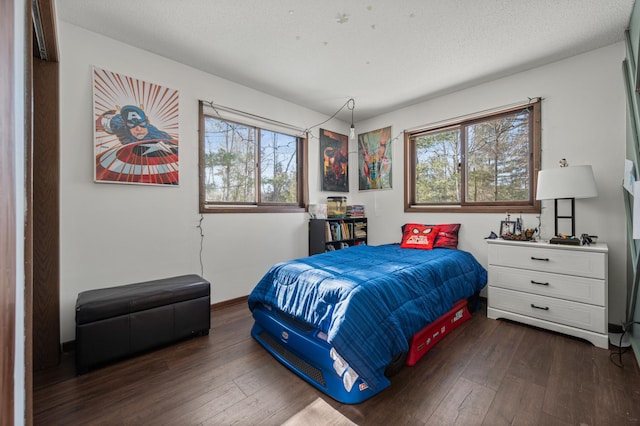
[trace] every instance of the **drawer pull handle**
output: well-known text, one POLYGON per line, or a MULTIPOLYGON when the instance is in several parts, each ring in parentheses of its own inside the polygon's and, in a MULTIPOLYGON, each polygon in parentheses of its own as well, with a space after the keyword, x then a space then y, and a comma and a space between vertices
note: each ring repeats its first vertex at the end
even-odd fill
POLYGON ((531 304, 531 307, 537 309, 548 311, 549 309, 549 307, 543 307, 537 306, 533 304, 531 304))
POLYGON ((549 258, 540 258, 532 256, 531 255, 531 259, 534 260, 545 261, 549 261, 549 258))
POLYGON ((548 286, 550 284, 547 282, 538 282, 533 280, 529 281, 533 284, 540 285, 548 286))

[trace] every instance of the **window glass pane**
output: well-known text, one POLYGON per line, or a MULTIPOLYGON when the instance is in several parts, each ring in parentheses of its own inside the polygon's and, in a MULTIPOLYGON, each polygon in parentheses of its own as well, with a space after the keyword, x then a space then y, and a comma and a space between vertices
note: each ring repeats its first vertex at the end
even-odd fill
POLYGON ((497 107, 493 113, 480 112, 459 120, 455 119, 447 121, 446 127, 427 127, 410 132, 405 139, 406 160, 405 179, 408 184, 405 193, 405 212, 438 212, 493 213, 508 208, 517 208, 519 212, 540 213, 540 204, 534 199, 535 171, 540 168, 541 100, 536 98, 520 106, 505 107, 500 111, 497 107))
POLYGON ((529 201, 530 172, 529 167, 529 114, 527 110, 481 123, 466 126, 466 168, 467 180, 465 201, 469 203, 482 202, 529 201))
POLYGON ((261 199, 261 203, 296 203, 297 199, 297 160, 296 156, 297 142, 296 137, 266 130, 260 130, 260 141, 261 199))
POLYGON ((251 127, 210 117, 205 117, 205 132, 204 149, 206 202, 256 203, 255 186, 256 173, 255 168, 256 162, 255 129, 251 127))
POLYGON ((460 175, 458 167, 460 160, 460 133, 459 128, 441 132, 436 132, 418 136, 414 138, 416 154, 415 177, 415 193, 416 203, 430 203, 437 204, 460 203, 460 175))

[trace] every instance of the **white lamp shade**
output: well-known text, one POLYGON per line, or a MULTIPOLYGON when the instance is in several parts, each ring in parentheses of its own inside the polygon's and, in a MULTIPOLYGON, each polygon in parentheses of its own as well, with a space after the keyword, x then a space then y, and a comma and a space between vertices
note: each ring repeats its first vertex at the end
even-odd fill
POLYGON ((597 189, 592 167, 589 165, 581 165, 555 168, 542 170, 538 171, 536 198, 538 200, 573 198, 589 198, 598 196, 597 189))

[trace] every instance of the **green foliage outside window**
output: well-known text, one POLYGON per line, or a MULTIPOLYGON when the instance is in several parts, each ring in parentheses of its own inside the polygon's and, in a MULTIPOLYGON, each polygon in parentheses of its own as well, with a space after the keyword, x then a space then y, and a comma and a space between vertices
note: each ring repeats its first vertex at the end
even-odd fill
POLYGON ((414 207, 481 207, 502 206, 535 207, 533 185, 536 165, 539 159, 539 101, 532 105, 443 127, 412 132, 407 138, 408 161, 407 166, 409 189, 406 193, 406 206, 409 211, 414 207))
POLYGON ((299 137, 276 132, 225 120, 220 118, 204 115, 204 131, 201 149, 201 198, 205 206, 300 206, 299 177, 299 163, 298 158, 301 141, 299 137))

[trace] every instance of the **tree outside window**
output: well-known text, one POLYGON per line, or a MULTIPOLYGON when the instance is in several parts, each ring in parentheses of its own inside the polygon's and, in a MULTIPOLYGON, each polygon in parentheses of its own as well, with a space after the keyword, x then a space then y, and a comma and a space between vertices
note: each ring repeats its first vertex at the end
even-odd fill
POLYGON ((414 131, 405 135, 406 170, 405 211, 435 211, 484 212, 503 211, 507 208, 514 208, 521 212, 539 212, 539 203, 534 200, 535 175, 540 163, 540 100, 520 107, 439 127, 414 131))
POLYGON ((253 212, 304 211, 304 190, 303 160, 304 146, 303 138, 239 123, 212 116, 202 115, 203 128, 201 132, 200 163, 201 174, 200 181, 201 212, 253 212))

